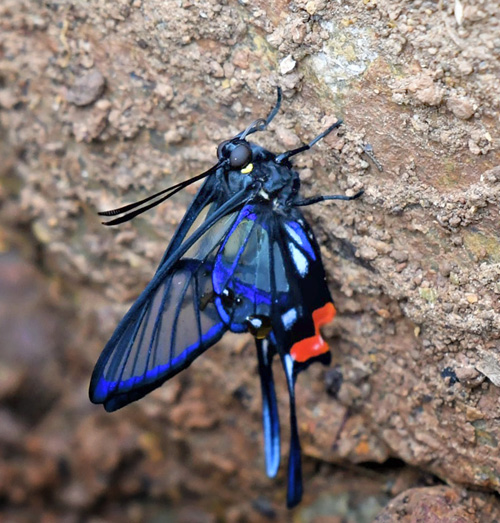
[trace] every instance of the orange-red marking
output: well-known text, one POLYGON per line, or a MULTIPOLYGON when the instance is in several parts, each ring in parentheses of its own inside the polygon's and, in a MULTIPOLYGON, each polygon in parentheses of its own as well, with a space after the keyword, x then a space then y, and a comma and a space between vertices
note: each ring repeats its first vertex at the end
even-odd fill
POLYGON ((323 339, 319 331, 320 327, 332 321, 336 314, 336 310, 332 302, 330 302, 322 307, 313 311, 312 316, 315 328, 315 335, 311 337, 301 340, 293 344, 290 353, 292 358, 298 362, 305 362, 311 358, 312 358, 329 351, 329 346, 323 339))

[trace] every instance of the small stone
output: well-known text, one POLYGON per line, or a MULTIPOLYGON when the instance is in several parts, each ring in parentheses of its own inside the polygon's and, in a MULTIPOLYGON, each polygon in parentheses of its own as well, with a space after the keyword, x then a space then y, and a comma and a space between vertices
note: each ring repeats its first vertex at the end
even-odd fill
POLYGON ((181 143, 184 138, 183 134, 179 129, 175 128, 164 133, 164 139, 167 144, 177 144, 181 143))
POLYGON ((359 256, 364 259, 370 261, 375 259, 378 255, 377 250, 372 247, 368 246, 364 246, 359 249, 359 256))
POLYGON ((302 144, 298 137, 292 130, 279 126, 276 130, 277 137, 286 149, 290 150, 298 147, 302 144))
POLYGON ((216 61, 214 60, 210 62, 210 68, 214 77, 217 78, 223 78, 224 76, 224 70, 220 64, 216 61))
POLYGON ((281 80, 281 84, 283 89, 290 90, 295 88, 299 82, 300 81, 300 77, 298 73, 296 72, 292 72, 292 73, 285 75, 281 80))
POLYGON ((382 309, 377 309, 376 312, 379 316, 385 319, 389 319, 391 316, 390 311, 386 309, 380 308, 382 309))
POLYGON ((472 366, 468 365, 469 366, 457 367, 455 371, 458 379, 461 382, 471 382, 477 379, 480 375, 479 371, 472 366))
POLYGON ((226 79, 230 79, 234 76, 235 68, 233 64, 229 62, 226 62, 223 64, 224 76, 226 79))
POLYGON ((306 26, 304 23, 300 22, 292 27, 290 33, 292 37, 293 42, 299 44, 303 42, 305 37, 307 33, 306 26))
POLYGON ((487 351, 480 349, 478 351, 479 361, 475 364, 475 368, 480 372, 486 376, 496 387, 500 387, 500 358, 496 354, 491 351, 487 351))
POLYGON ((419 293, 420 297, 427 301, 429 303, 433 304, 437 301, 438 295, 438 293, 436 289, 427 287, 422 287, 419 289, 419 293))
POLYGON ((449 262, 445 261, 440 265, 440 271, 443 276, 448 277, 450 274, 452 270, 452 266, 449 262))
POLYGON ((457 117, 463 120, 467 120, 473 116, 475 111, 474 106, 472 102, 469 98, 456 96, 451 96, 447 101, 447 108, 457 117))
POLYGON ((441 103, 444 93, 443 89, 437 85, 429 75, 421 74, 411 80, 408 84, 408 90, 412 93, 414 93, 416 99, 423 104, 431 106, 437 106, 441 103))
POLYGON ((397 250, 393 250, 391 253, 391 257, 396 261, 402 263, 402 262, 406 262, 408 259, 408 253, 404 251, 397 250))
POLYGON ((467 405, 466 410, 466 417, 467 421, 476 421, 484 418, 484 416, 482 412, 475 408, 467 405))
POLYGON ((312 16, 313 15, 315 14, 317 10, 317 6, 315 1, 311 0, 312 1, 307 2, 306 6, 306 10, 308 14, 312 16))
POLYGON ((475 294, 469 294, 465 296, 467 300, 470 304, 474 304, 478 302, 478 296, 475 294))
POLYGON ((480 148, 475 141, 470 139, 468 142, 468 146, 471 153, 477 155, 481 154, 481 150, 480 148))
POLYGON ((284 75, 289 73, 295 68, 296 62, 293 58, 292 55, 289 55, 282 60, 281 61, 279 66, 280 70, 280 74, 284 75))
POLYGON ((399 273, 403 271, 407 266, 407 263, 405 262, 401 263, 398 263, 395 268, 395 271, 399 273))
POLYGON ((242 69, 248 69, 250 65, 249 62, 249 51, 244 49, 243 49, 235 51, 232 61, 233 65, 242 69))
POLYGON ((158 83, 155 88, 155 93, 168 102, 172 100, 174 96, 174 93, 173 89, 170 85, 163 83, 158 83))
POLYGON ((77 79, 67 94, 66 98, 68 102, 72 103, 77 106, 81 107, 89 105, 96 101, 101 96, 104 91, 105 85, 105 80, 102 74, 96 69, 95 69, 77 79))
POLYGON ((272 33, 267 36, 267 40, 270 45, 276 48, 277 48, 283 43, 284 37, 282 28, 278 28, 272 33))
POLYGON ((458 60, 457 63, 458 70, 460 74, 465 76, 471 74, 473 71, 473 67, 471 63, 465 60, 458 60))

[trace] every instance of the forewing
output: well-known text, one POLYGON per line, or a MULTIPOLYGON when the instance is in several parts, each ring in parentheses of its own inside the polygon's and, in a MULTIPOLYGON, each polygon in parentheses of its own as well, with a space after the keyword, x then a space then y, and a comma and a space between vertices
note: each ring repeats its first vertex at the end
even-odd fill
MULTIPOLYGON (((90 386, 90 398, 95 403, 104 403, 106 410, 112 411, 140 398, 186 367, 200 354, 220 339, 227 329, 216 310, 213 300, 212 271, 215 257, 220 246, 239 213, 232 213, 221 218, 203 234, 193 244, 171 267, 163 266, 120 323, 104 350, 95 367, 90 386)), ((208 208, 201 211, 201 219, 208 213, 208 208)), ((191 229, 196 230, 198 223, 193 223, 191 229)))

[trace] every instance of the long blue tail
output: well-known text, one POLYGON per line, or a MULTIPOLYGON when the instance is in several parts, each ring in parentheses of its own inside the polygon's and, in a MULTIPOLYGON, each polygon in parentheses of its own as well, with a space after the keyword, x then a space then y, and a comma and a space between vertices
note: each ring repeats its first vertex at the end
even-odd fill
POLYGON ((266 472, 269 477, 274 477, 277 473, 280 462, 280 435, 279 418, 274 384, 272 370, 272 360, 273 354, 269 350, 269 344, 268 340, 260 340, 256 339, 260 377, 261 383, 263 410, 263 427, 265 447, 266 465, 266 472))
POLYGON ((288 467, 287 508, 293 508, 301 501, 303 492, 301 458, 301 450, 297 426, 297 422, 295 404, 295 381, 296 377, 294 371, 294 365, 290 354, 285 354, 282 359, 284 369, 286 375, 289 393, 290 405, 290 445, 288 467))

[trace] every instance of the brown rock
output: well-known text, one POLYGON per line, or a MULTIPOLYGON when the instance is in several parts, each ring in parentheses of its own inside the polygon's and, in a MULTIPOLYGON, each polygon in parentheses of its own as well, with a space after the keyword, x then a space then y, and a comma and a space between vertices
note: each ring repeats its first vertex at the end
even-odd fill
POLYGON ((17 244, 16 269, 0 264, 0 400, 1 444, 0 491, 3 519, 10 521, 138 521, 178 519, 180 507, 194 507, 187 517, 247 522, 328 517, 349 521, 370 520, 392 486, 395 492, 441 479, 463 487, 448 512, 462 518, 463 499, 471 499, 469 521, 495 521, 494 501, 473 491, 500 492, 499 272, 498 211, 499 206, 498 93, 498 3, 472 2, 458 27, 452 9, 440 9, 437 2, 350 2, 307 1, 235 2, 156 0, 71 2, 71 9, 57 9, 58 2, 0 1, 0 257, 17 244), (302 195, 366 193, 355 202, 328 202, 303 209, 322 249, 328 283, 339 314, 323 331, 340 374, 325 394, 325 368, 315 364, 298 376, 297 414, 304 453, 304 500, 291 517, 285 506, 288 396, 278 361, 275 374, 283 437, 283 465, 276 480, 265 477, 259 382, 254 347, 241 334, 228 337, 154 394, 111 415, 89 404, 87 393, 91 370, 116 324, 155 272, 156 264, 197 189, 194 185, 119 229, 101 228, 96 210, 120 207, 185 180, 213 165, 217 145, 267 114, 275 101, 275 84, 283 86, 283 108, 266 131, 249 137, 275 153, 296 142, 296 135, 280 136, 282 129, 294 131, 302 142, 317 135, 339 116, 345 124, 292 162, 302 177, 302 195), (73 80, 89 67, 102 72, 109 90, 103 96, 104 78, 73 80), (289 55, 296 62, 292 71, 281 77, 278 64, 289 55), (371 145, 384 170, 366 161, 367 144, 371 145), (28 260, 37 277, 27 275, 18 257, 28 260))
POLYGON ((408 523, 424 522, 435 523, 462 523, 495 521, 500 515, 500 504, 492 498, 483 494, 468 494, 464 491, 460 491, 446 486, 437 486, 439 487, 415 488, 403 492, 388 504, 374 521, 378 523, 391 523, 395 522, 408 523))

